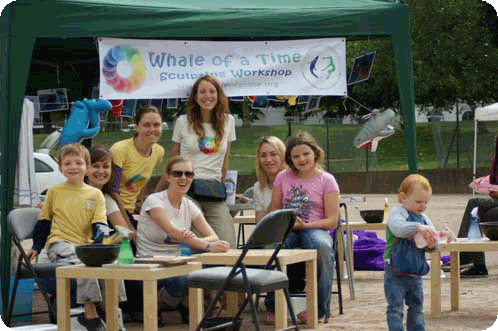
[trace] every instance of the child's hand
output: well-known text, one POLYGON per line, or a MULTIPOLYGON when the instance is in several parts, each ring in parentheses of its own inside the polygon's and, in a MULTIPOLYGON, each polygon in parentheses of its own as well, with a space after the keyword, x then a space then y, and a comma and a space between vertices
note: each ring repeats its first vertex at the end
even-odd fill
POLYGON ((436 243, 435 234, 434 230, 430 227, 426 225, 419 224, 417 227, 417 233, 420 233, 423 237, 427 243, 427 246, 430 248, 434 247, 435 243, 436 243))
POLYGON ((35 259, 38 255, 38 252, 32 249, 31 249, 27 252, 27 256, 30 260, 31 261, 35 259))

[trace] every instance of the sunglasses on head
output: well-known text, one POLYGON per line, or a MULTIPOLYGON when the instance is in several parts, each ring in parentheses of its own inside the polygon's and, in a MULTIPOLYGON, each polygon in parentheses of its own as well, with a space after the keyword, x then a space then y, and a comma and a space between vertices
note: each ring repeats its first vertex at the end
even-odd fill
POLYGON ((178 178, 182 177, 184 174, 186 178, 193 178, 195 174, 194 173, 193 171, 182 171, 174 170, 170 172, 170 173, 173 177, 178 178))

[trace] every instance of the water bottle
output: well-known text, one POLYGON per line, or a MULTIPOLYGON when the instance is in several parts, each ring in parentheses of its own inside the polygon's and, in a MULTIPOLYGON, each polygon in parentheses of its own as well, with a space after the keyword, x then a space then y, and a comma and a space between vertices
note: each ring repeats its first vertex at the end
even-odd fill
POLYGON ((123 236, 118 256, 118 263, 119 265, 130 264, 134 264, 135 260, 131 246, 129 238, 130 230, 127 229, 121 226, 116 226, 118 232, 122 234, 123 236))
MULTIPOLYGON (((416 233, 414 237, 414 240, 417 248, 421 249, 426 247, 427 245, 427 243, 423 236, 419 233, 416 233)), ((434 239, 436 240, 440 240, 446 236, 447 235, 443 232, 438 231, 434 233, 434 239)))
POLYGON ((189 246, 184 244, 183 243, 180 247, 181 256, 190 256, 191 254, 191 250, 189 246))
POLYGON ((479 228, 479 224, 478 207, 475 207, 471 212, 470 226, 469 227, 467 238, 470 239, 481 239, 481 233, 479 228))

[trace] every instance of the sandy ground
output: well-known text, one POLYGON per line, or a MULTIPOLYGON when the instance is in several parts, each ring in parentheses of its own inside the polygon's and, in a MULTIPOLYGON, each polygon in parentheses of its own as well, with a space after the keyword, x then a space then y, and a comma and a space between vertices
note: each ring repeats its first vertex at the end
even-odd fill
MULTIPOLYGON (((496 298, 498 290, 498 255, 494 252, 487 252, 486 257, 489 274, 489 278, 471 279, 461 279, 460 288, 460 311, 450 312, 449 277, 442 278, 442 315, 436 318, 430 315, 430 279, 424 280, 425 313, 427 330, 456 331, 481 330, 498 330, 498 325, 491 328, 497 319, 498 309, 498 302, 496 298)), ((328 324, 320 324, 317 330, 387 330, 385 314, 386 306, 383 289, 383 272, 377 271, 356 271, 354 276, 355 284, 356 300, 351 300, 347 283, 343 283, 344 315, 339 315, 336 294, 332 298, 332 318, 328 324)), ((447 225, 457 234, 465 206, 471 195, 435 195, 430 202, 427 213, 437 228, 442 230, 447 225)), ((385 195, 352 195, 356 197, 364 197, 367 201, 358 200, 348 202, 350 220, 360 220, 358 209, 382 209, 385 195)), ((188 326, 180 324, 178 312, 168 312, 163 314, 168 326, 159 330, 188 330, 188 326)), ((242 330, 255 330, 249 314, 245 314, 242 330)), ((142 325, 133 323, 127 323, 127 331, 142 330, 142 325)), ((35 294, 34 310, 45 305, 39 295, 35 294)), ((46 315, 34 315, 34 322, 41 323, 47 323, 46 315)), ((296 311, 300 311, 304 305, 301 299, 297 299, 294 303, 296 311)), ((398 198, 394 195, 388 195, 390 203, 394 203, 398 198)), ((265 326, 264 330, 274 330, 269 326, 265 326)), ((384 238, 384 234, 380 232, 379 237, 384 238)))

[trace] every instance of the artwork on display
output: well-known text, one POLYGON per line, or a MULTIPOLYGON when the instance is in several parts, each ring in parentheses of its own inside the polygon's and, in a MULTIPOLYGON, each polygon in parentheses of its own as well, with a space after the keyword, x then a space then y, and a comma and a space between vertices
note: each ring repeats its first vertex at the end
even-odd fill
POLYGON ((309 99, 309 101, 306 107, 306 111, 311 111, 317 109, 319 106, 320 98, 322 97, 318 96, 311 96, 309 99))
POLYGON ((150 104, 154 106, 160 110, 162 109, 163 99, 151 99, 150 102, 150 104))
POLYGON ((126 99, 128 100, 124 100, 123 105, 121 112, 121 116, 129 117, 133 117, 135 113, 135 111, 137 100, 135 99, 126 99))
POLYGON ((233 96, 229 98, 230 100, 231 101, 240 102, 244 101, 244 96, 233 96))
POLYGON ((310 96, 306 96, 303 95, 299 96, 298 95, 297 104, 299 104, 308 103, 310 99, 310 96))
POLYGON ((137 98, 136 103, 135 109, 140 109, 142 106, 151 104, 151 100, 149 99, 138 99, 137 98))
POLYGON ((67 88, 55 88, 57 89, 38 90, 37 94, 39 98, 40 106, 40 112, 47 112, 60 111, 69 109, 68 97, 67 96, 67 88))
POLYGON ((269 105, 269 100, 267 96, 256 96, 251 107, 254 109, 267 109, 269 105))
POLYGON ((178 99, 176 98, 173 99, 169 98, 167 100, 167 109, 177 109, 178 107, 178 99))
POLYGON ((98 87, 94 87, 92 88, 91 99, 95 99, 95 100, 100 98, 99 93, 99 89, 98 87))
POLYGON ((370 74, 371 70, 374 60, 375 56, 375 52, 366 53, 356 58, 355 58, 352 69, 351 74, 348 81, 348 85, 350 85, 364 81, 369 79, 370 74))

